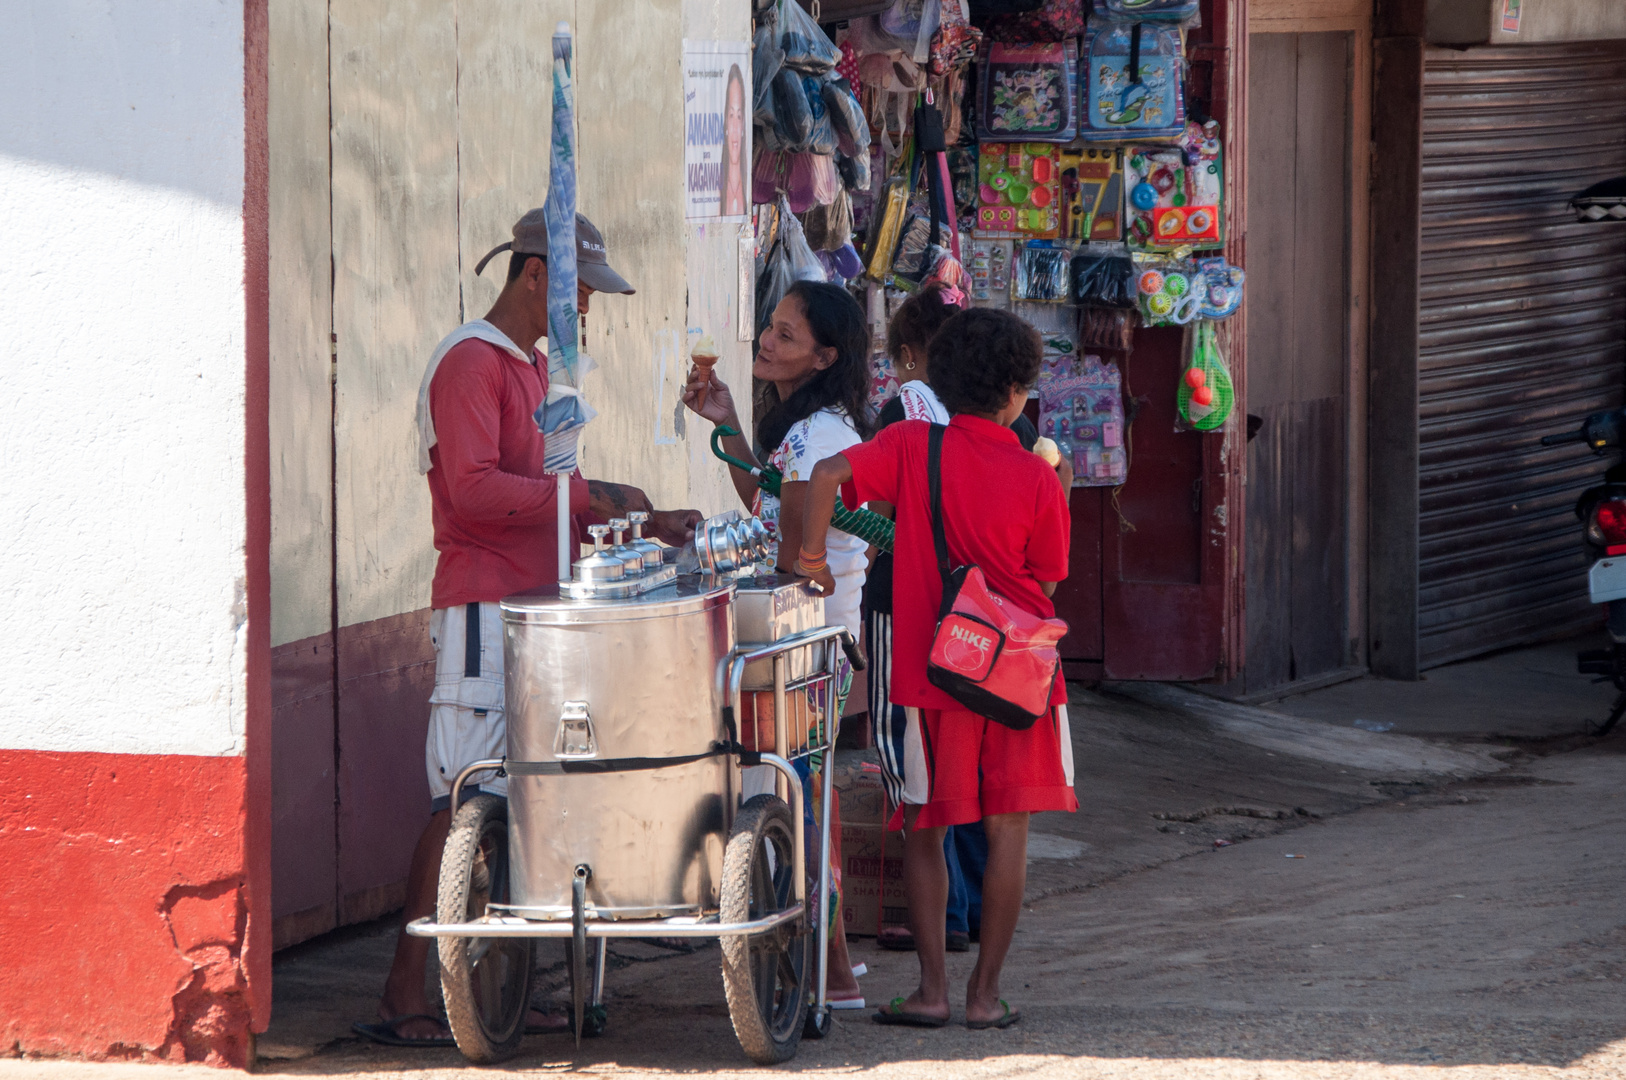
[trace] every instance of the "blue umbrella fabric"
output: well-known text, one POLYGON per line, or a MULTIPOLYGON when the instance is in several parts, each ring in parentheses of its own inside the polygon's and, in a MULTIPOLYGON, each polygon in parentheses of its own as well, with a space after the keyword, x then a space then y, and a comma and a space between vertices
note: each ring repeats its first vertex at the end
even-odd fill
POLYGON ((577 449, 580 431, 597 413, 579 396, 578 381, 591 368, 592 360, 579 353, 577 300, 578 284, 576 254, 576 168, 574 136, 571 29, 567 22, 559 22, 552 39, 553 85, 549 191, 543 209, 549 233, 548 352, 549 393, 534 418, 546 439, 544 467, 552 472, 574 471, 578 457, 577 449))

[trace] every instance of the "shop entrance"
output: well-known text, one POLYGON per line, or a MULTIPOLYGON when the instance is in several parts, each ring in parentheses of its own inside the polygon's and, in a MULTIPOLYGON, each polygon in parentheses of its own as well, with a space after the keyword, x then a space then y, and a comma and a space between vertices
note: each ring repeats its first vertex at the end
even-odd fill
POLYGON ((1352 154, 1356 32, 1252 33, 1248 69, 1249 127, 1247 143, 1248 409, 1258 428, 1249 445, 1246 515, 1246 663, 1239 691, 1250 696, 1285 685, 1328 678, 1361 661, 1352 619, 1351 558, 1352 463, 1354 336, 1352 154))

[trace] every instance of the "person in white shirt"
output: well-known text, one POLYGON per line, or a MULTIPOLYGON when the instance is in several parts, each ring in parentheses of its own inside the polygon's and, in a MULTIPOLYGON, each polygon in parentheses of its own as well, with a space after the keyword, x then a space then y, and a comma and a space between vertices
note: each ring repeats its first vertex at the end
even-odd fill
MULTIPOLYGON (((803 281, 792 284, 759 339, 752 375, 771 384, 755 433, 760 456, 741 434, 724 438, 723 447, 736 458, 760 465, 763 457, 782 474, 779 497, 763 494, 751 473, 730 466, 731 478, 743 502, 762 520, 777 545, 776 566, 782 572, 792 572, 801 550, 803 506, 813 465, 862 441, 870 432, 867 417, 869 334, 862 308, 846 290, 834 284, 803 281)), ((836 588, 825 599, 826 625, 843 624, 858 641, 861 633, 860 604, 868 562, 866 541, 832 530, 825 555, 836 588)), ((711 370, 693 369, 685 389, 684 404, 704 418, 743 431, 729 387, 711 370), (708 389, 702 404, 700 389, 708 389)), ((847 956, 845 936, 838 921, 831 932, 828 997, 836 1008, 863 1008, 862 998, 847 956)), ((839 717, 851 678, 844 661, 844 678, 832 713, 839 717)), ((839 866, 832 859, 832 879, 839 889, 839 866)))

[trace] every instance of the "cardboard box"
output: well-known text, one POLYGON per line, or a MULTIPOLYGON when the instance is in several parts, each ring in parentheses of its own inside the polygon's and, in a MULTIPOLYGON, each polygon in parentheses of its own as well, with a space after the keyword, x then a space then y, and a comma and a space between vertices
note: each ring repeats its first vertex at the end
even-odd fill
POLYGON ((907 925, 907 904, 903 880, 903 840, 901 832, 887 832, 882 824, 855 823, 847 820, 844 795, 841 841, 843 904, 843 924, 848 935, 874 936, 883 927, 907 925))
POLYGON ((868 763, 860 763, 855 766, 838 766, 833 780, 839 801, 840 820, 844 823, 882 825, 886 823, 888 810, 884 788, 878 767, 868 763))

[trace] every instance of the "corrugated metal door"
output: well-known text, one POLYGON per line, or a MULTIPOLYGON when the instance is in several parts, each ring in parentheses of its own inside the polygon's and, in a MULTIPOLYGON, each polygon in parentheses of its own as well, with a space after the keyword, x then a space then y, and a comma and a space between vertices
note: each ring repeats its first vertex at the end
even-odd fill
POLYGON ((1596 620, 1585 589, 1585 567, 1571 508, 1578 491, 1601 474, 1600 462, 1570 448, 1540 448, 1539 436, 1572 427, 1588 412, 1622 405, 1626 366, 1626 230, 1577 224, 1565 204, 1572 194, 1597 180, 1626 172, 1626 42, 1427 51, 1424 80, 1419 368, 1419 659, 1425 667, 1568 631, 1596 620))

